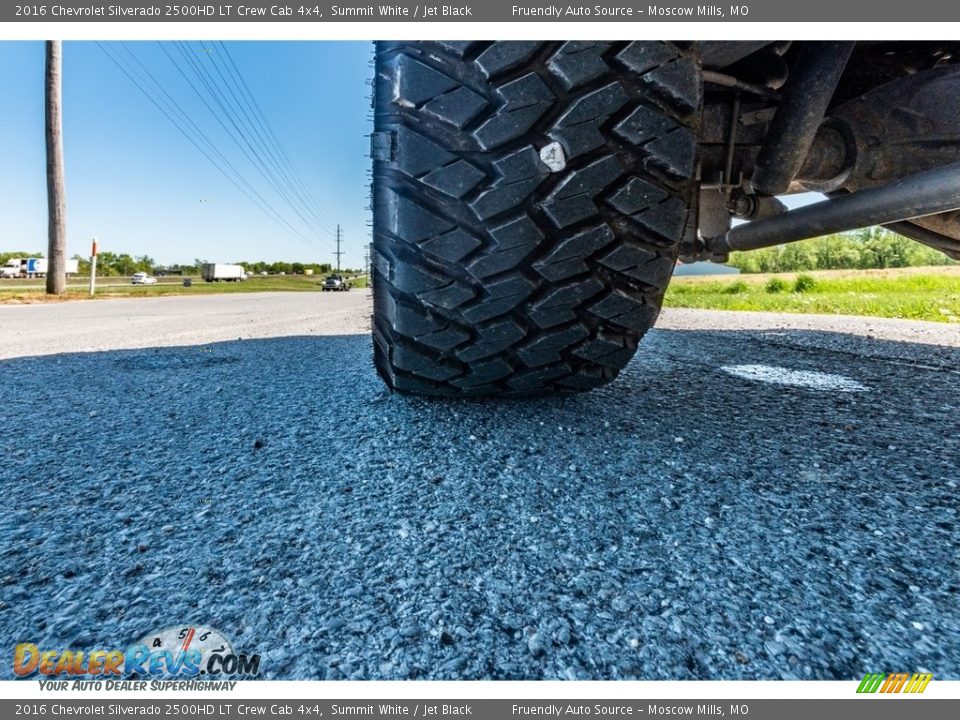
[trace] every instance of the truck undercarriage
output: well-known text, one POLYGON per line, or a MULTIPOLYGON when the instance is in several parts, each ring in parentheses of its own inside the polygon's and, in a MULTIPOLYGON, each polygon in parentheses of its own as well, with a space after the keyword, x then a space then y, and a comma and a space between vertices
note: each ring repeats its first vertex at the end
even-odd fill
POLYGON ((404 392, 451 396, 537 393, 589 389, 612 380, 633 355, 641 336, 655 323, 676 259, 725 261, 730 251, 755 249, 878 224, 960 260, 960 42, 465 42, 386 42, 377 44, 372 145, 374 232, 373 264, 375 365, 389 387, 404 392), (822 193, 825 200, 789 211, 779 197, 804 192, 822 193))
POLYGON ((838 42, 777 43, 765 44, 720 42, 701 44, 705 100, 700 142, 701 154, 700 232, 684 241, 682 256, 722 258, 730 250, 762 247, 872 225, 881 225, 960 259, 960 164, 960 66, 955 65, 958 43, 838 42), (820 205, 787 214, 775 196, 808 191, 821 192, 830 198, 820 205), (755 221, 731 231, 732 218, 755 221))

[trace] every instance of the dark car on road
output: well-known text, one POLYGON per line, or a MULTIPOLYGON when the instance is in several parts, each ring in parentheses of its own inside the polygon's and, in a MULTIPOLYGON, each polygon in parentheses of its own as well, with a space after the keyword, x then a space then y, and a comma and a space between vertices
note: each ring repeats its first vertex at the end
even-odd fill
POLYGON ((322 287, 322 291, 350 291, 350 284, 341 275, 330 275, 325 280, 322 287))

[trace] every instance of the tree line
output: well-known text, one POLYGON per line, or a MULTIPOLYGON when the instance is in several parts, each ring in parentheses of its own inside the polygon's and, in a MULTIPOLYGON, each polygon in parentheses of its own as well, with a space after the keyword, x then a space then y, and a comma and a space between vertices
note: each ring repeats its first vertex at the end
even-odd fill
MULTIPOLYGON (((98 276, 129 276, 138 272, 144 272, 152 274, 199 275, 201 265, 211 261, 195 258, 192 263, 165 265, 159 263, 148 255, 134 255, 105 251, 98 253, 97 270, 98 276)), ((333 272, 331 263, 309 263, 277 261, 273 262, 259 261, 234 261, 246 269, 248 273, 260 274, 264 272, 271 274, 305 274, 308 269, 319 276, 333 272)), ((42 253, 22 251, 0 252, 0 265, 5 264, 9 258, 45 257, 42 253)), ((90 271, 90 260, 75 254, 72 258, 78 260, 79 274, 88 275, 90 271)), ((362 271, 344 268, 343 274, 357 274, 362 271)))
POLYGON ((769 273, 843 269, 874 269, 950 265, 957 262, 934 249, 880 227, 872 227, 853 232, 831 235, 804 241, 752 251, 731 253, 728 264, 740 269, 742 273, 769 273))
MULTIPOLYGON (((312 274, 323 275, 331 273, 334 269, 330 263, 311 263, 276 261, 272 262, 235 260, 229 263, 240 265, 249 273, 258 274, 265 272, 269 274, 275 274, 297 275, 304 274, 308 271, 312 271, 312 274)), ((177 264, 165 266, 155 266, 155 272, 163 272, 169 274, 198 275, 203 264, 216 261, 197 258, 191 263, 177 264)), ((355 273, 356 271, 344 269, 343 273, 355 273)), ((98 260, 98 273, 99 269, 100 260, 98 260)))
MULTIPOLYGON (((731 253, 728 264, 746 273, 768 273, 839 269, 870 269, 949 265, 957 263, 936 250, 879 227, 873 227, 853 232, 832 235, 754 251, 731 253)), ((138 272, 191 275, 200 275, 200 265, 210 261, 196 258, 191 263, 161 265, 148 255, 133 256, 127 253, 101 252, 98 256, 98 276, 128 276, 138 272)), ((235 261, 252 274, 304 274, 308 269, 319 276, 333 272, 331 263, 235 261)), ((0 252, 0 265, 12 257, 43 257, 42 253, 14 252, 0 252)), ((89 274, 89 259, 74 255, 79 262, 79 274, 89 274)), ((361 270, 343 269, 345 275, 361 274, 361 270)))

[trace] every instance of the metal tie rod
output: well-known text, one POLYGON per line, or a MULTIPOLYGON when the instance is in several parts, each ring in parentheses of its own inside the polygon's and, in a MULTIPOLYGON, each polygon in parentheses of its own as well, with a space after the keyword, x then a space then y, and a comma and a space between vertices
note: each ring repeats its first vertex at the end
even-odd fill
POLYGON ((713 253, 722 254, 733 251, 752 250, 875 225, 881 225, 960 209, 960 162, 908 176, 881 187, 870 188, 734 227, 721 236, 704 240, 706 248, 713 253))

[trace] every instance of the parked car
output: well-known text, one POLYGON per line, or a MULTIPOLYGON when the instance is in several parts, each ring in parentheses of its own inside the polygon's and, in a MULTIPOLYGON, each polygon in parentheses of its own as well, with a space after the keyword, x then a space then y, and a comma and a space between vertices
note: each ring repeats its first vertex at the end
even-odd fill
POLYGON ((322 287, 322 291, 350 291, 350 285, 341 275, 331 275, 326 278, 322 287))
POLYGON ((144 272, 138 272, 131 276, 131 284, 136 285, 151 285, 157 283, 157 279, 144 272))

